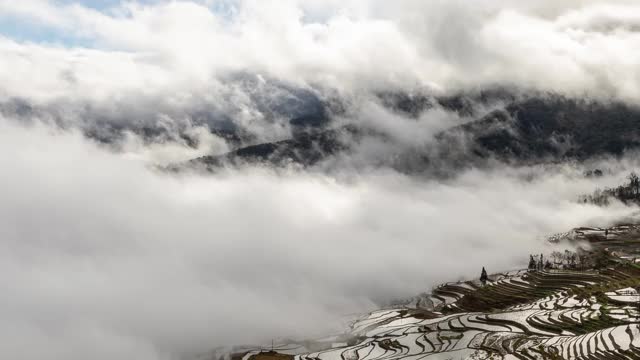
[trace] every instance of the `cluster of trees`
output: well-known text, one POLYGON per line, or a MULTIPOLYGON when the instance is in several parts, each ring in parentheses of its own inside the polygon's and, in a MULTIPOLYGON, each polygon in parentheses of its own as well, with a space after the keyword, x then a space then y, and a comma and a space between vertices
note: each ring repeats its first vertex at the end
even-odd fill
POLYGON ((530 255, 530 259, 528 269, 532 271, 536 271, 552 269, 562 269, 583 270, 586 265, 587 267, 587 255, 581 254, 567 250, 563 252, 555 251, 551 253, 550 257, 545 260, 543 254, 537 255, 530 255))
POLYGON ((540 271, 544 269, 548 269, 552 266, 548 259, 545 263, 543 254, 538 255, 530 255, 530 259, 529 263, 528 268, 531 271, 540 271))
MULTIPOLYGON (((601 206, 608 206, 612 197, 624 203, 640 203, 640 177, 635 172, 631 172, 627 178, 628 182, 615 188, 610 189, 606 188, 603 190, 597 188, 593 194, 582 196, 578 201, 585 203, 589 203, 601 206)), ((601 176, 602 172, 599 170, 595 170, 591 176, 601 176), (594 175, 597 171, 599 175, 594 175)), ((590 176, 588 172, 586 176, 590 176)))
POLYGON ((587 256, 584 254, 580 254, 567 250, 563 252, 555 251, 551 253, 551 264, 552 268, 559 269, 582 269, 587 263, 587 256))

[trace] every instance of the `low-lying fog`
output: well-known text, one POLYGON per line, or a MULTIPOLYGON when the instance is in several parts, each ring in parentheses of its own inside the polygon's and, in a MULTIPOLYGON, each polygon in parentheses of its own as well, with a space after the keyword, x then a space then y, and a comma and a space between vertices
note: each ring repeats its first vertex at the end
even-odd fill
POLYGON ((0 287, 4 290, 0 302, 0 357, 27 359, 164 359, 207 350, 220 345, 262 342, 285 335, 301 337, 319 335, 339 329, 344 315, 374 309, 378 303, 419 294, 440 282, 478 276, 482 265, 492 272, 525 266, 530 253, 544 250, 543 236, 581 225, 603 225, 635 211, 617 203, 607 209, 575 203, 575 198, 597 187, 620 183, 633 163, 609 162, 605 177, 588 179, 583 176, 584 168, 571 165, 470 171, 443 182, 413 178, 386 170, 332 174, 258 168, 227 170, 214 174, 169 174, 158 172, 139 156, 112 152, 89 141, 77 133, 54 130, 43 125, 25 127, 2 120, 0 127, 0 287))

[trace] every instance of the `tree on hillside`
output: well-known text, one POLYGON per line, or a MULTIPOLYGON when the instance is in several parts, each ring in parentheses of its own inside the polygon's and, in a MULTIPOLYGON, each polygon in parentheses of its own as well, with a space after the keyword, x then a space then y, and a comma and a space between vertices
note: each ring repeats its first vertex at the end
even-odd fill
POLYGON ((568 250, 565 250, 562 257, 562 261, 565 267, 570 267, 572 264, 572 258, 575 254, 568 250))
POLYGON ((488 276, 486 271, 484 267, 483 266, 480 278, 481 283, 485 286, 488 279, 488 276))
POLYGON ((594 256, 594 268, 597 269, 601 269, 605 268, 610 265, 611 261, 611 260, 610 256, 606 250, 599 250, 594 256))
POLYGON ((551 258, 553 259, 553 263, 556 268, 560 268, 562 264, 563 260, 563 254, 558 251, 554 251, 553 253, 552 251, 551 258))
POLYGON ((628 178, 629 180, 629 186, 633 195, 638 195, 640 192, 640 179, 636 173, 632 171, 628 178))
POLYGON ((583 254, 580 254, 578 257, 578 259, 579 267, 581 271, 585 269, 585 267, 587 264, 587 255, 583 254))
POLYGON ((569 267, 572 269, 576 269, 577 267, 578 256, 577 253, 573 252, 570 254, 569 261, 569 267))
POLYGON ((537 266, 537 263, 533 256, 534 255, 530 255, 530 259, 528 267, 528 270, 533 271, 535 271, 537 266))

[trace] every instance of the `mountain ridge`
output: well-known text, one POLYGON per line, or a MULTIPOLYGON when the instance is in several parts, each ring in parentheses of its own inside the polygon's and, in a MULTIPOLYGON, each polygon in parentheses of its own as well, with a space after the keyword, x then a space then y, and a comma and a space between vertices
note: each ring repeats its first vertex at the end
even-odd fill
MULTIPOLYGON (((480 166, 489 159, 513 163, 543 163, 551 159, 555 161, 572 159, 583 160, 600 156, 620 156, 626 151, 640 147, 640 108, 620 102, 609 102, 577 100, 561 96, 546 95, 519 99, 514 96, 503 106, 464 124, 451 127, 436 134, 431 141, 395 157, 395 163, 388 164, 401 171, 408 172, 421 172, 430 170, 435 162, 454 167, 480 166)), ((331 158, 337 154, 349 156, 348 152, 354 150, 358 141, 367 136, 373 137, 380 141, 387 141, 384 133, 352 123, 340 128, 318 129, 311 132, 301 132, 288 139, 244 147, 219 156, 212 155, 192 160, 190 164, 203 163, 207 166, 226 163, 235 164, 261 162, 279 166, 292 163, 307 167, 331 158), (318 151, 308 151, 313 147, 318 151)), ((415 117, 417 109, 427 109, 425 97, 414 98, 416 105, 410 105, 410 99, 401 96, 402 111, 415 117)), ((456 111, 470 113, 469 106, 461 105, 456 111)), ((466 104, 463 100, 458 99, 452 102, 466 104)))

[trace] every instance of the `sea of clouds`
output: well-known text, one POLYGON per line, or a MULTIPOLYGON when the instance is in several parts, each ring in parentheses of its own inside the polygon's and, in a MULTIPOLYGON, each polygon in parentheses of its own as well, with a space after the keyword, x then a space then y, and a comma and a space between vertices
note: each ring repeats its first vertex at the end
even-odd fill
MULTIPOLYGON (((246 132, 253 143, 290 137, 287 114, 272 110, 284 99, 296 99, 301 90, 321 99, 344 98, 347 110, 342 115, 383 133, 395 147, 417 147, 429 142, 437 132, 472 119, 435 108, 413 119, 384 109, 370 94, 383 90, 422 91, 433 95, 496 86, 634 102, 640 97, 640 9, 635 1, 446 1, 254 1, 128 1, 97 9, 86 2, 34 0, 0 1, 0 20, 58 33, 81 42, 20 40, 0 35, 0 247, 0 359, 174 359, 201 353, 217 346, 266 342, 275 337, 321 335, 339 330, 345 315, 366 311, 392 299, 413 296, 440 282, 476 277, 483 265, 491 272, 526 266, 529 253, 545 251, 544 236, 582 225, 603 226, 634 215, 637 209, 616 203, 607 209, 575 202, 580 195, 622 182, 628 171, 640 167, 632 158, 514 168, 498 165, 483 169, 467 169, 446 180, 410 176, 382 167, 343 167, 327 171, 251 166, 221 169, 215 173, 158 171, 157 166, 227 151, 234 146, 209 129, 216 122, 229 122, 246 132), (140 128, 150 124, 175 135, 149 141, 132 130, 112 145, 85 137, 87 130, 108 132, 115 128, 140 128), (603 178, 584 178, 584 170, 605 169, 603 178), (195 145, 178 136, 185 133, 197 140, 195 145)), ((388 153, 389 147, 376 141, 359 144, 365 154, 388 153)))

